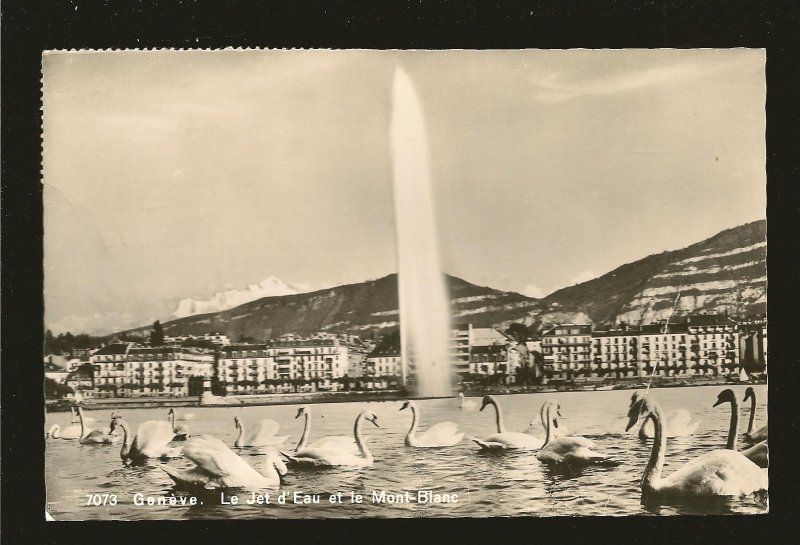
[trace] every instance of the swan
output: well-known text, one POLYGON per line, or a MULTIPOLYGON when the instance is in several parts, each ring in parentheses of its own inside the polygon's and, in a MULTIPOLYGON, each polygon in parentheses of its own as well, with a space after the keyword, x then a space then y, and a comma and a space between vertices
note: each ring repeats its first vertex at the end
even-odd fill
MULTIPOLYGON (((676 409, 665 414, 665 425, 667 438, 682 437, 693 435, 699 427, 700 421, 691 422, 692 418, 690 412, 685 409, 676 409)), ((654 427, 651 420, 646 419, 642 424, 638 431, 639 438, 643 440, 654 438, 654 427)))
POLYGON ((590 440, 583 437, 564 436, 558 437, 553 433, 558 427, 558 417, 561 417, 560 406, 557 402, 552 400, 544 403, 540 411, 546 414, 546 428, 547 432, 545 443, 537 454, 537 459, 548 465, 565 465, 569 468, 590 464, 599 461, 608 459, 607 455, 591 450, 596 445, 590 440))
POLYGON ((276 436, 275 434, 281 426, 272 419, 263 419, 254 426, 252 431, 249 435, 245 436, 245 427, 239 416, 235 416, 234 420, 236 428, 239 430, 239 434, 234 444, 235 447, 262 446, 271 446, 280 445, 288 439, 288 436, 276 436))
POLYGON ((458 396, 459 400, 459 408, 467 410, 473 410, 477 407, 477 403, 472 400, 467 400, 462 392, 459 392, 458 396))
MULTIPOLYGON (((540 412, 539 422, 533 420, 529 422, 529 426, 525 429, 523 433, 534 435, 541 432, 547 433, 547 419, 545 412, 547 406, 549 402, 546 402, 541 405, 540 412)), ((550 430, 554 437, 561 437, 570 435, 568 428, 560 422, 563 417, 558 416, 559 420, 558 426, 550 430)))
POLYGON ((483 449, 538 449, 544 444, 543 440, 526 433, 505 431, 501 409, 499 405, 493 396, 484 396, 480 411, 489 405, 494 405, 496 416, 497 433, 481 439, 473 437, 470 438, 483 449))
POLYGON ((661 476, 665 459, 667 440, 663 425, 664 414, 657 402, 649 397, 639 395, 635 393, 632 397, 628 415, 629 421, 626 427, 626 433, 643 417, 654 420, 655 434, 651 454, 642 479, 641 486, 643 496, 656 498, 721 497, 747 496, 755 492, 768 489, 767 473, 740 453, 729 449, 721 449, 708 452, 690 461, 665 478, 661 476))
POLYGON ((280 475, 285 475, 287 471, 286 464, 274 453, 269 451, 263 474, 257 471, 220 440, 208 435, 191 437, 183 447, 183 453, 197 466, 188 470, 182 470, 166 465, 158 466, 178 485, 190 489, 209 489, 235 487, 260 489, 274 487, 280 485, 280 475))
POLYGON ((342 466, 361 467, 372 466, 374 459, 367 447, 361 435, 361 424, 363 420, 367 420, 380 429, 376 414, 366 411, 362 411, 355 420, 354 429, 354 436, 360 455, 356 455, 341 449, 327 447, 306 447, 293 453, 281 452, 292 462, 305 465, 320 466, 342 466))
MULTIPOLYGON (((71 423, 75 424, 81 421, 76 413, 75 406, 70 406, 71 418, 71 423)), ((96 421, 95 419, 89 416, 84 415, 83 418, 86 423, 91 423, 96 421)))
POLYGON ((55 424, 46 432, 46 437, 53 439, 75 440, 81 437, 81 425, 74 425, 68 426, 62 429, 59 424, 55 424))
POLYGON ((173 435, 174 433, 173 441, 182 441, 188 439, 189 435, 188 427, 181 425, 175 426, 175 412, 173 408, 170 408, 168 414, 169 421, 173 429, 173 435))
POLYGON ((118 441, 120 437, 116 434, 113 434, 113 425, 108 432, 104 432, 99 429, 86 429, 82 407, 78 406, 77 410, 80 421, 80 425, 81 431, 78 439, 80 444, 105 444, 114 443, 118 441))
MULTIPOLYGON (((724 403, 731 403, 731 416, 728 436, 726 448, 734 451, 738 451, 737 444, 738 440, 739 408, 737 399, 732 389, 724 389, 718 396, 718 398, 713 407, 717 406, 724 403)), ((740 451, 744 456, 762 468, 768 467, 768 452, 767 441, 764 440, 747 449, 740 451)))
POLYGON ((347 436, 330 436, 324 437, 315 441, 309 445, 308 442, 310 434, 311 424, 311 408, 308 406, 301 406, 296 414, 295 419, 305 415, 305 420, 303 432, 299 441, 295 449, 295 452, 307 447, 318 448, 334 448, 347 451, 354 455, 358 456, 361 452, 353 437, 347 436))
POLYGON ((751 408, 748 428, 744 438, 745 442, 751 444, 763 442, 768 439, 768 423, 754 432, 753 429, 756 412, 756 397, 755 390, 751 387, 747 387, 743 400, 746 402, 749 398, 751 401, 751 408))
POLYGON ((405 445, 415 447, 445 447, 452 446, 460 442, 464 438, 464 433, 458 433, 457 424, 453 422, 441 422, 430 427, 427 431, 417 434, 418 407, 413 401, 406 401, 399 410, 410 408, 412 412, 412 424, 405 438, 405 445))
POLYGON ((174 435, 172 427, 169 422, 158 420, 146 421, 139 425, 136 435, 130 444, 130 435, 128 424, 118 415, 112 417, 111 429, 121 428, 123 433, 123 443, 120 452, 120 456, 123 461, 138 464, 146 462, 149 458, 175 458, 181 456, 181 447, 175 448, 168 447, 168 443, 172 441, 174 435))

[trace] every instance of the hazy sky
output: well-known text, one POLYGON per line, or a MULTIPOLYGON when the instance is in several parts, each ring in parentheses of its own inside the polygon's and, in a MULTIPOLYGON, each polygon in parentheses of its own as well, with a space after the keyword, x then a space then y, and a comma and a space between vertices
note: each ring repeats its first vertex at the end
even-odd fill
POLYGON ((726 228, 765 217, 764 51, 736 50, 514 51, 383 52, 373 51, 272 51, 52 53, 43 58, 46 322, 53 327, 113 328, 142 324, 168 315, 182 297, 206 298, 225 288, 242 288, 269 276, 314 288, 378 278, 396 270, 389 129, 392 76, 401 64, 417 87, 427 126, 440 241, 446 271, 474 283, 540 296, 650 254, 694 243, 726 228))

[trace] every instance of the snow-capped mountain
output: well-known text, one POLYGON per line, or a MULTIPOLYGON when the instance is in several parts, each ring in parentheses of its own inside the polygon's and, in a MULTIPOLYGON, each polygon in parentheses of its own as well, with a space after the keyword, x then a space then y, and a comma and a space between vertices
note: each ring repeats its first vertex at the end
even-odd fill
POLYGON ((211 298, 204 300, 198 300, 187 298, 180 301, 172 315, 178 318, 227 310, 248 302, 267 297, 290 295, 304 292, 300 288, 284 282, 273 275, 256 284, 252 284, 241 290, 227 290, 214 294, 211 298))

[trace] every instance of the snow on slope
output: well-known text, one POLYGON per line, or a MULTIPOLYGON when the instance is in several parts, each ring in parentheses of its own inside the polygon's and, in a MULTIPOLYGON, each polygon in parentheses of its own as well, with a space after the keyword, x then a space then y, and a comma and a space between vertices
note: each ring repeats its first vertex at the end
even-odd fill
POLYGON ((266 297, 290 295, 302 293, 300 289, 273 276, 269 276, 258 284, 252 284, 242 290, 228 290, 217 293, 208 300, 197 300, 189 298, 181 300, 171 315, 179 318, 231 309, 242 304, 266 297))

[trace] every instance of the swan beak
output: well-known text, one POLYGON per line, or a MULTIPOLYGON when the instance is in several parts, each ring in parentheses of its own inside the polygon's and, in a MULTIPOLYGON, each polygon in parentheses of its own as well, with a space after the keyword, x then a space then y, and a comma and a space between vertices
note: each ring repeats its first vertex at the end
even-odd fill
POLYGON ((722 403, 723 403, 723 400, 719 399, 712 405, 712 407, 716 407, 722 403))
POLYGON ((629 422, 625 429, 626 432, 630 431, 631 428, 637 423, 639 419, 638 415, 636 415, 630 417, 629 422))
POLYGON ((373 420, 369 420, 378 428, 380 428, 382 427, 378 424, 377 419, 373 420))

